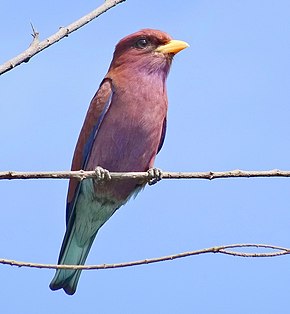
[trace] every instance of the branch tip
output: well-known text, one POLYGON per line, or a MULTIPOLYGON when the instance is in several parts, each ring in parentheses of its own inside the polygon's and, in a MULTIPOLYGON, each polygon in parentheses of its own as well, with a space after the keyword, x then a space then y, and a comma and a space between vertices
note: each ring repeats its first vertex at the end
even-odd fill
POLYGON ((39 32, 37 32, 32 23, 31 21, 30 23, 32 30, 33 33, 30 35, 34 38, 33 39, 32 43, 36 41, 38 41, 39 37, 39 32))

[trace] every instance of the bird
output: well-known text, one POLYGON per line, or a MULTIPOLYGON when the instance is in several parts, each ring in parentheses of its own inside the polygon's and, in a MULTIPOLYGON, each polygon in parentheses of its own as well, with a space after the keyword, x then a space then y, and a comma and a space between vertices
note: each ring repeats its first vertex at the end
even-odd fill
MULTIPOLYGON (((90 178, 79 181, 75 178, 70 178, 68 189, 66 211, 66 230, 60 251, 58 265, 84 265, 94 240, 100 228, 113 214, 133 196, 137 195, 147 183, 136 179, 111 180, 109 172, 150 172, 158 176, 157 168, 153 168, 155 158, 163 146, 166 131, 168 102, 166 87, 166 80, 175 54, 189 46, 186 42, 172 39, 170 35, 162 31, 154 29, 143 29, 121 39, 117 44, 108 71, 91 101, 77 142, 71 165, 71 170, 91 170, 96 171, 96 178, 90 178)), ((82 270, 64 269, 57 269, 50 285, 51 290, 63 289, 70 296, 75 293, 80 276, 82 270)))

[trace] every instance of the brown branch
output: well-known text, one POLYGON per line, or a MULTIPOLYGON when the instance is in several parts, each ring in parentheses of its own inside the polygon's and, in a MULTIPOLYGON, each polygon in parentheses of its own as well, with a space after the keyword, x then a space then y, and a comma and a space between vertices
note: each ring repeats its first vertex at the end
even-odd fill
POLYGON ((0 259, 0 264, 21 267, 39 268, 54 269, 75 269, 88 270, 105 269, 120 268, 129 267, 160 262, 169 261, 176 259, 197 255, 212 253, 217 254, 215 253, 223 254, 240 257, 275 257, 290 254, 290 249, 278 246, 269 245, 265 244, 233 244, 229 245, 219 246, 209 248, 176 254, 155 258, 140 260, 129 262, 120 263, 112 264, 88 265, 65 265, 45 264, 26 262, 12 260, 6 259, 0 259), (244 252, 232 251, 232 249, 249 248, 254 248, 273 250, 275 252, 250 253, 244 252))
MULTIPOLYGON (((225 178, 242 178, 265 177, 290 177, 290 171, 274 169, 273 170, 261 171, 252 171, 236 170, 220 172, 209 171, 207 172, 171 172, 161 171, 161 179, 205 179, 209 180, 225 178)), ((0 180, 6 179, 10 180, 15 179, 63 179, 76 178, 80 180, 88 178, 96 178, 96 174, 95 171, 86 171, 81 170, 77 171, 56 171, 34 172, 28 172, 6 171, 0 172, 0 180)), ((148 181, 153 178, 151 174, 147 172, 128 172, 124 173, 112 172, 110 174, 111 178, 115 180, 119 180, 131 178, 143 180, 148 181)))
POLYGON ((93 11, 74 22, 65 27, 61 27, 57 32, 39 43, 39 33, 36 32, 33 27, 33 40, 29 47, 24 51, 17 56, 9 60, 0 66, 0 75, 5 73, 24 62, 29 62, 30 58, 57 42, 66 37, 70 34, 93 20, 113 7, 127 0, 106 0, 103 4, 93 11))

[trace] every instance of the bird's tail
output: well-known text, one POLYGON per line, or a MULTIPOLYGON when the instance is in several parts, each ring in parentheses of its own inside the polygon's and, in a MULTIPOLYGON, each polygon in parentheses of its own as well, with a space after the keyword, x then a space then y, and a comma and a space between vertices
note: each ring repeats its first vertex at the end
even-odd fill
MULTIPOLYGON (((75 224, 74 224, 70 233, 65 235, 59 259, 58 264, 63 265, 84 265, 85 261, 87 257, 93 242, 96 234, 87 240, 87 241, 84 245, 80 247, 77 241, 75 229, 75 224)), ((55 275, 50 284, 50 289, 55 290, 61 289, 63 288, 66 293, 70 295, 74 294, 81 274, 81 270, 65 269, 57 269, 55 275)))

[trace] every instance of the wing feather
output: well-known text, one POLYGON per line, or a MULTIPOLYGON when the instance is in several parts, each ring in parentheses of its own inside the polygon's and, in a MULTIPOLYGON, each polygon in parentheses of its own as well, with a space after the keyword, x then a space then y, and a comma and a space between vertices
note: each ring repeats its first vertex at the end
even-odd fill
MULTIPOLYGON (((79 170, 81 169, 86 170, 87 161, 88 161, 93 144, 96 137, 101 124, 111 103, 113 92, 113 88, 112 83, 110 79, 107 78, 102 81, 98 90, 94 96, 91 102, 85 118, 85 120, 78 139, 75 150, 72 162, 71 170, 79 170)), ((67 198, 66 219, 67 225, 72 212, 79 193, 80 183, 78 179, 70 178, 67 198)))

